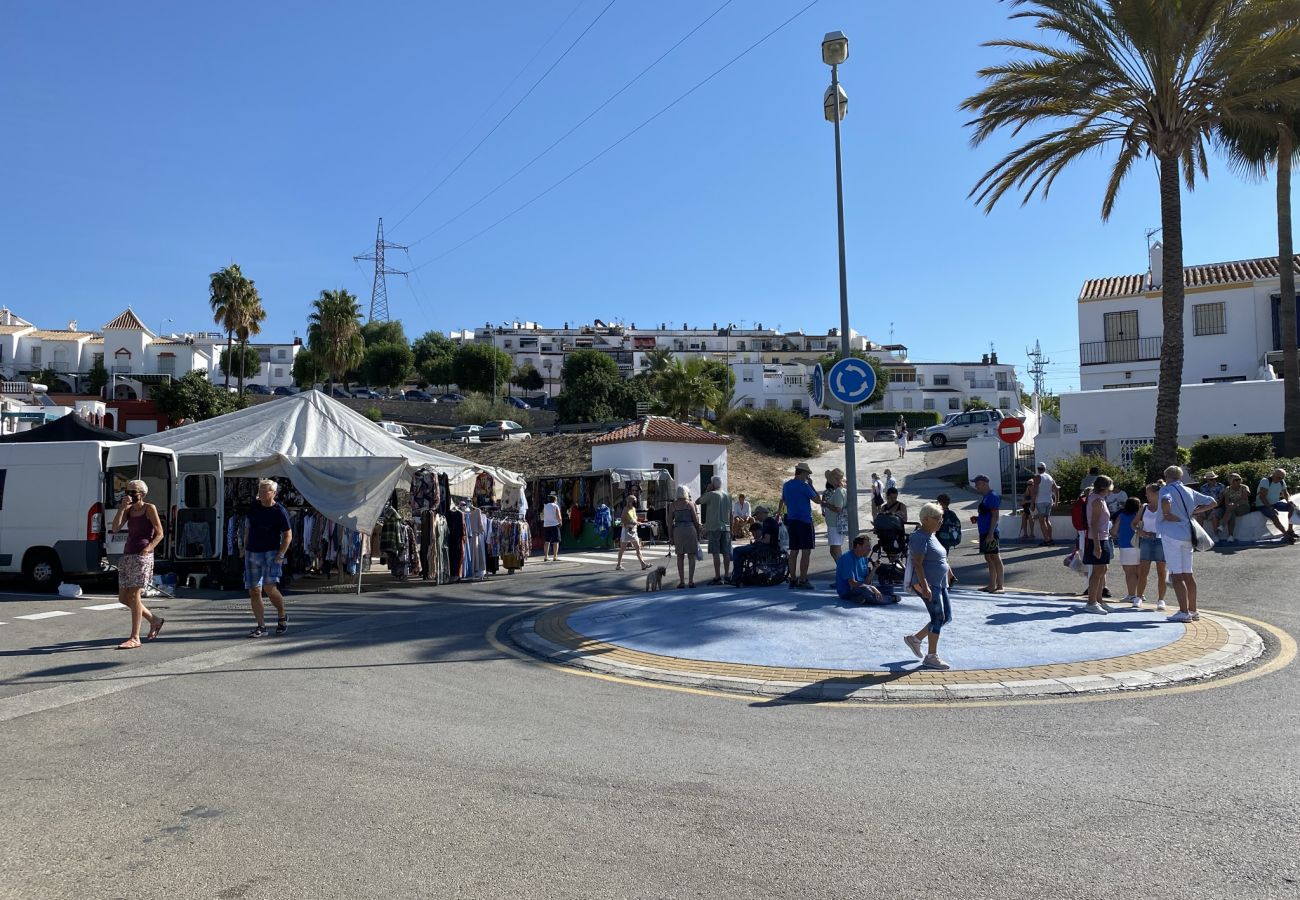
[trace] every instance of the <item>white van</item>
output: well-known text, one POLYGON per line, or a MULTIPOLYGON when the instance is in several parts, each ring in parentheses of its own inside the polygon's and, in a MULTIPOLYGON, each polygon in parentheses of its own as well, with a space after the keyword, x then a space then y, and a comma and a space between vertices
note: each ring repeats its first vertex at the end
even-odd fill
POLYGON ((126 482, 138 478, 148 485, 148 501, 154 504, 164 525, 164 539, 155 552, 157 561, 185 568, 204 568, 220 558, 223 490, 220 454, 182 454, 145 444, 91 441, 0 444, 0 573, 21 573, 40 590, 54 590, 61 580, 100 573, 108 559, 105 537, 123 497, 126 482))

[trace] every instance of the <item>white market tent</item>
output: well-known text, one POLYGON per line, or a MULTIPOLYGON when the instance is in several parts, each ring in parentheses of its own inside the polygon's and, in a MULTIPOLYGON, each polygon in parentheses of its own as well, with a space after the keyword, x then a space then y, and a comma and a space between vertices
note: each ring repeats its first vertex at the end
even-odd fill
POLYGON ((351 529, 371 531, 395 487, 408 485, 414 471, 425 467, 446 475, 453 486, 472 481, 481 471, 490 474, 507 490, 521 490, 525 479, 516 473, 481 465, 397 438, 363 416, 314 389, 178 428, 137 438, 133 441, 185 453, 222 453, 225 475, 232 477, 287 477, 317 511, 351 529))

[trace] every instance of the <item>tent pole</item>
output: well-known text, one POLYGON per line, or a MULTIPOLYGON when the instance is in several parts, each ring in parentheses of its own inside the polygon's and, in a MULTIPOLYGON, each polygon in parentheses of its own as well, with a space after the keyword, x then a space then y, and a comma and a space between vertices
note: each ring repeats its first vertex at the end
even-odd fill
MULTIPOLYGON (((358 574, 356 590, 356 595, 361 595, 362 591, 362 575, 364 570, 363 559, 360 555, 358 561, 358 574)), ((363 543, 363 550, 364 548, 364 541, 363 543)))

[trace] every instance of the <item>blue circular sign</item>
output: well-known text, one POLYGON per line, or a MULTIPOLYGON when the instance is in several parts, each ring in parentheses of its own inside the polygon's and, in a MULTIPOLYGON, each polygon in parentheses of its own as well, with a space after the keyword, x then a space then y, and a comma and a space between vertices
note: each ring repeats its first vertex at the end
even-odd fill
POLYGON ((848 405, 857 405, 866 401, 875 390, 876 382, 875 372, 866 361, 853 357, 838 360, 832 367, 827 379, 830 393, 837 400, 848 405))
POLYGON ((812 376, 812 398, 815 406, 820 407, 824 405, 825 395, 825 376, 820 362, 813 367, 812 376))

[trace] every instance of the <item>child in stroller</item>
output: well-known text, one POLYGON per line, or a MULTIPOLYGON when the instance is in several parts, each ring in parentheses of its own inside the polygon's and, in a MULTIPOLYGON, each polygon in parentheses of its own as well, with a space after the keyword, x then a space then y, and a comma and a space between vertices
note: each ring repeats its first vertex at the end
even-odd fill
POLYGON ((871 562, 877 577, 877 581, 883 593, 896 596, 901 589, 904 580, 907 540, 904 520, 899 516, 887 513, 883 513, 875 517, 873 524, 873 532, 878 540, 872 551, 871 562))

